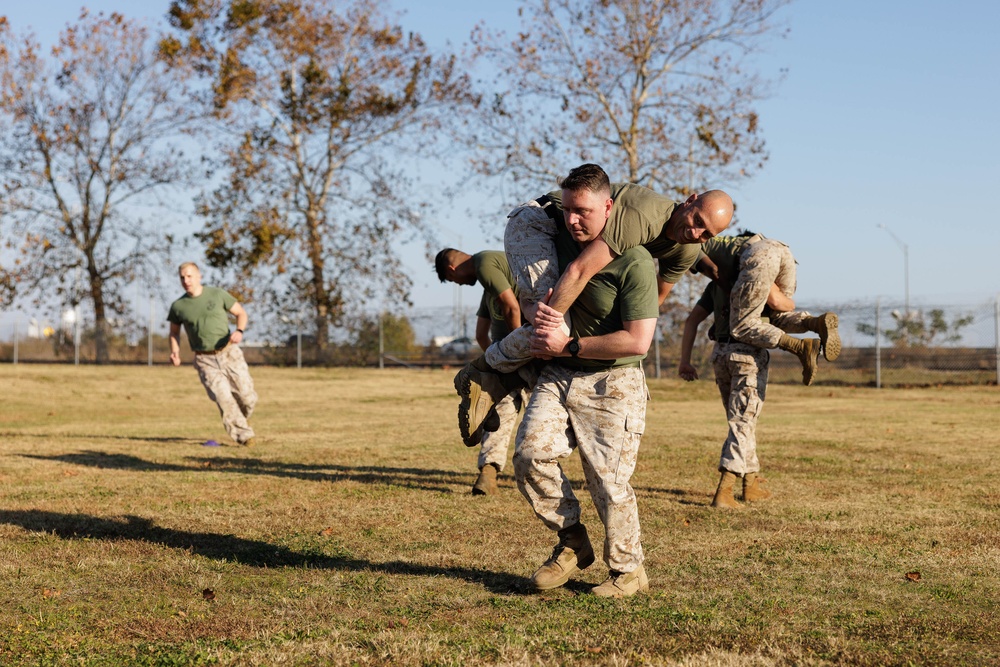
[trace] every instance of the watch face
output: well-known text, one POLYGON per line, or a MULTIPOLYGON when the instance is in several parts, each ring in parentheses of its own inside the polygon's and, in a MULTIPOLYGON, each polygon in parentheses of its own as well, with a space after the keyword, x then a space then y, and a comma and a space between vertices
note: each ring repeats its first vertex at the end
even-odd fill
POLYGON ((568 345, 568 349, 570 353, 574 356, 578 354, 580 350, 580 346, 579 341, 575 340, 571 340, 568 345))

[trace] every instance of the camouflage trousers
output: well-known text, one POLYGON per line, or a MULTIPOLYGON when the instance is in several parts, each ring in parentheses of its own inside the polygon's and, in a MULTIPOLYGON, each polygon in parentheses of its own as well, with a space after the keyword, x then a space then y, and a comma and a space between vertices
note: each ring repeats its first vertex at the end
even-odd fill
MULTIPOLYGON (((508 214, 504 243, 508 263, 515 278, 523 312, 525 305, 540 302, 558 281, 559 271, 554 238, 558 232, 558 222, 552 219, 536 201, 531 201, 516 208, 508 214)), ((530 324, 526 324, 490 346, 485 353, 485 360, 493 368, 502 372, 512 372, 531 359, 530 344, 533 328, 530 324)))
POLYGON ((492 432, 487 431, 483 435, 478 458, 478 468, 480 469, 489 464, 495 465, 500 472, 504 469, 511 440, 518 423, 519 413, 527 398, 527 391, 519 389, 511 392, 494 406, 500 422, 500 428, 492 432))
POLYGON ((719 472, 730 472, 742 475, 761 470, 757 455, 756 428, 765 397, 768 373, 769 351, 741 343, 716 344, 713 351, 712 361, 715 373, 715 379, 726 411, 729 430, 723 446, 719 464, 719 472))
POLYGON ((605 530, 604 559, 611 571, 632 572, 644 561, 636 497, 629 482, 635 468, 641 435, 644 429, 647 392, 642 368, 616 368, 600 371, 575 371, 553 362, 544 367, 526 408, 523 420, 518 430, 513 461, 518 487, 536 514, 550 530, 558 530, 580 523, 580 504, 559 462, 578 448, 589 492, 605 530))
POLYGON ((761 318, 772 283, 776 285, 790 299, 796 291, 796 273, 794 257, 787 245, 771 239, 762 238, 746 245, 741 253, 739 274, 731 292, 730 328, 733 337, 746 344, 764 348, 775 348, 782 334, 781 330, 773 324, 764 323, 761 318))
POLYGON ((195 354, 194 365, 210 399, 216 403, 221 414, 224 427, 231 438, 241 445, 254 436, 254 432, 247 421, 255 408, 258 398, 241 349, 235 345, 230 345, 217 354, 195 354))

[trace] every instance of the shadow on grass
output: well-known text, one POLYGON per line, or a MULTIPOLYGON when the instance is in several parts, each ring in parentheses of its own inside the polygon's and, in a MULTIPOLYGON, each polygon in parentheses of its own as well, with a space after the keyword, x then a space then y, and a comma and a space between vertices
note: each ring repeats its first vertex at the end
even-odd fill
POLYGON ((62 433, 56 434, 14 432, 0 432, 0 437, 8 439, 21 438, 48 439, 58 438, 59 440, 68 439, 109 440, 121 440, 141 442, 166 443, 179 443, 193 445, 201 445, 202 441, 194 438, 178 437, 150 437, 123 435, 91 434, 68 434, 62 433))
POLYGON ((150 519, 133 515, 117 517, 99 517, 83 514, 70 514, 36 510, 0 510, 0 523, 18 526, 29 531, 51 535, 70 540, 138 541, 182 550, 210 559, 235 562, 249 566, 271 568, 284 567, 379 573, 431 577, 446 576, 481 585, 495 594, 522 594, 532 590, 529 581, 522 577, 475 568, 435 566, 396 561, 378 563, 355 558, 296 552, 286 547, 225 534, 182 531, 158 526, 150 519))
POLYGON ((171 464, 149 461, 132 455, 107 453, 93 450, 50 456, 24 454, 26 458, 59 462, 103 469, 113 469, 143 472, 202 472, 208 470, 250 475, 263 475, 319 482, 352 481, 367 484, 379 484, 446 493, 455 493, 451 485, 468 483, 469 473, 434 469, 408 468, 397 468, 374 466, 315 465, 267 461, 259 459, 229 456, 187 457, 191 464, 171 464))

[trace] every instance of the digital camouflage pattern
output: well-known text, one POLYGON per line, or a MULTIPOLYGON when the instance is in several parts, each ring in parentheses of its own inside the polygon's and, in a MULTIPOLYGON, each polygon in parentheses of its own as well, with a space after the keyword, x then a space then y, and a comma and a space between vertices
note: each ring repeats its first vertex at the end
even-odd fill
POLYGON ((527 400, 527 393, 523 390, 516 390, 507 395, 499 402, 494 407, 499 418, 500 428, 492 432, 484 432, 477 461, 480 470, 489 464, 494 464, 499 472, 504 470, 511 440, 517 425, 517 417, 522 406, 527 400))
POLYGON ((230 345, 216 354, 195 354, 194 366, 208 395, 218 406, 224 426, 229 436, 239 444, 245 443, 254 436, 254 432, 247 421, 255 408, 258 398, 243 353, 237 345, 230 345))
POLYGON ((768 372, 769 352, 765 349, 741 343, 716 343, 712 358, 716 381, 726 412, 729 431, 723 446, 719 464, 719 471, 743 475, 761 470, 757 454, 756 429, 765 398, 768 372))
POLYGON ((788 246, 772 239, 762 238, 754 242, 747 242, 740 256, 740 271, 731 293, 730 327, 733 337, 744 343, 764 348, 775 348, 783 332, 776 325, 763 322, 761 318, 772 283, 776 284, 781 291, 790 298, 794 295, 796 287, 796 272, 794 259, 788 246))
POLYGON ((600 371, 578 371, 550 362, 542 370, 518 431, 513 461, 518 486, 536 514, 553 531, 580 523, 580 505, 559 462, 578 448, 590 496, 605 528, 604 559, 611 571, 628 572, 636 570, 644 561, 636 497, 629 481, 635 469, 641 435, 644 429, 648 394, 642 368, 618 367, 600 371))

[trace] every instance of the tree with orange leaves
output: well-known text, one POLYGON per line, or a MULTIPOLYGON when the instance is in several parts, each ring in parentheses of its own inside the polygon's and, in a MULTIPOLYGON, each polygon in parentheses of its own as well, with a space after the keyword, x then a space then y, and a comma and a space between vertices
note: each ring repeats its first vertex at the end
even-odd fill
POLYGON ((434 151, 437 131, 461 105, 474 102, 465 77, 457 74, 454 56, 433 57, 419 36, 405 31, 385 16, 378 0, 357 0, 333 4, 316 0, 174 0, 168 15, 174 33, 161 41, 161 51, 172 63, 203 75, 209 84, 199 102, 213 111, 222 132, 217 165, 223 178, 217 189, 201 199, 200 210, 207 223, 198 236, 206 245, 209 264, 233 270, 241 280, 283 308, 304 303, 311 313, 319 348, 326 347, 330 329, 351 305, 361 305, 375 298, 405 300, 410 281, 400 269, 395 249, 404 236, 423 230, 420 214, 421 195, 412 195, 401 159, 434 151))

